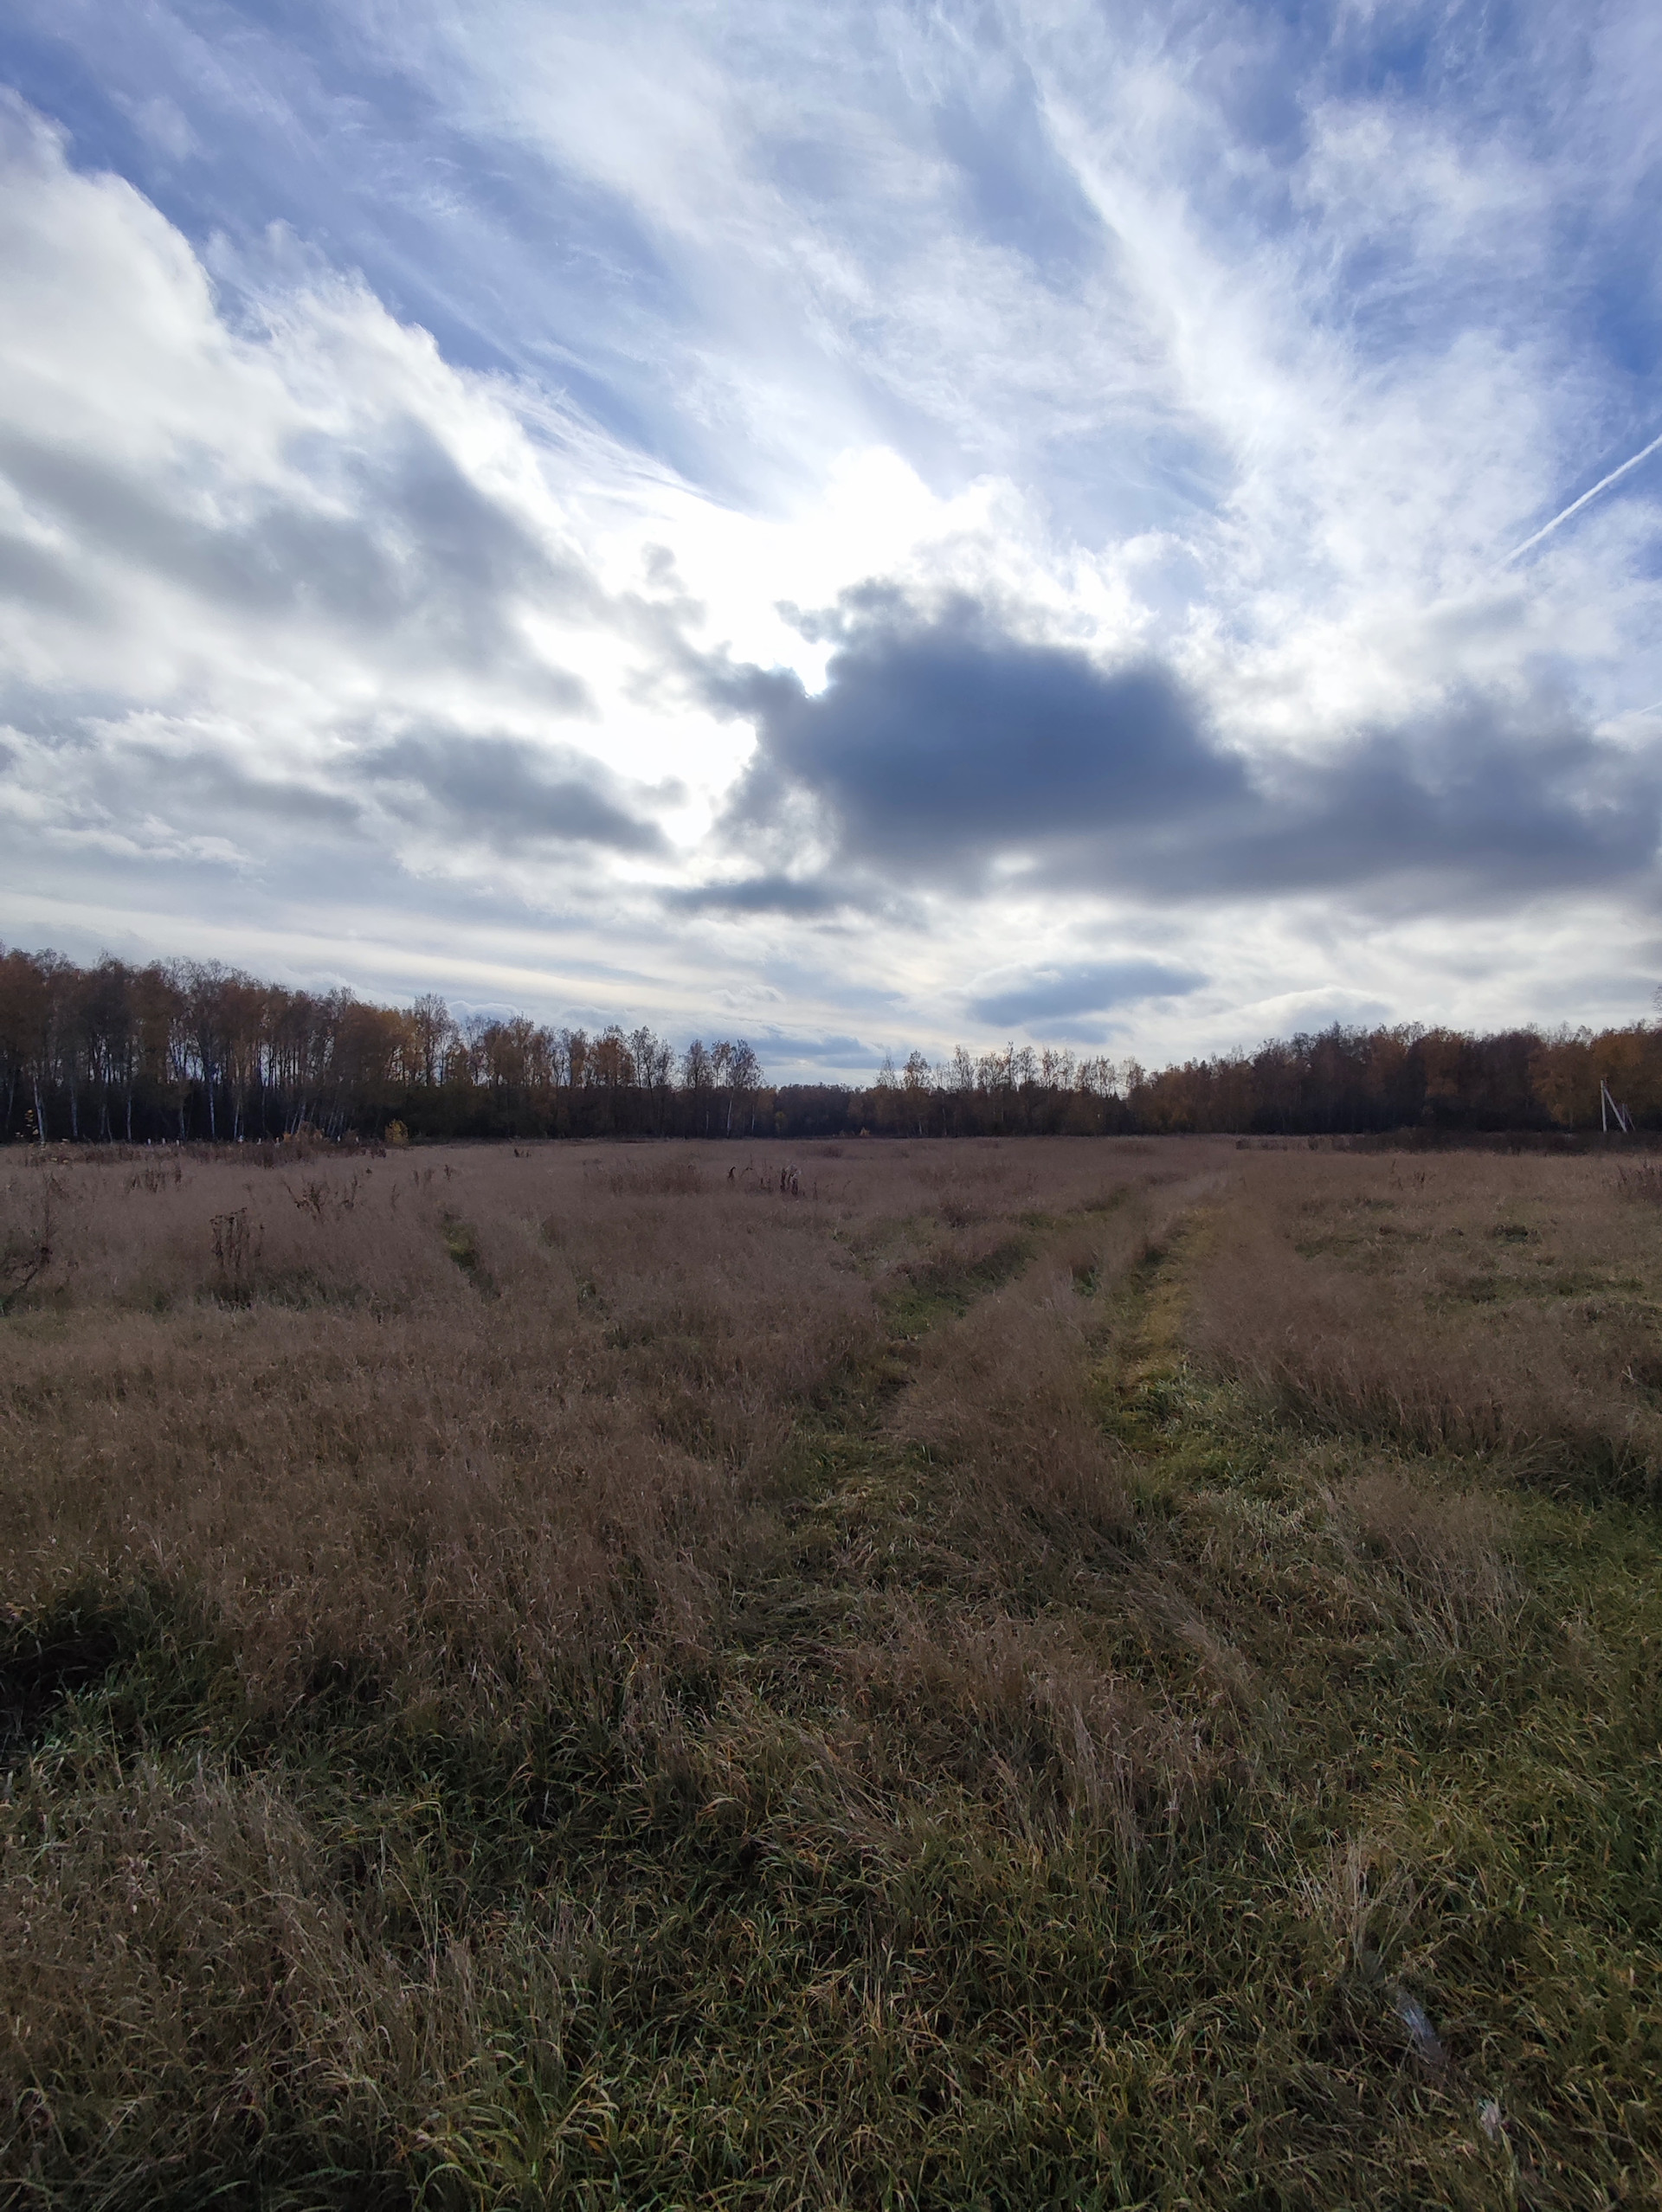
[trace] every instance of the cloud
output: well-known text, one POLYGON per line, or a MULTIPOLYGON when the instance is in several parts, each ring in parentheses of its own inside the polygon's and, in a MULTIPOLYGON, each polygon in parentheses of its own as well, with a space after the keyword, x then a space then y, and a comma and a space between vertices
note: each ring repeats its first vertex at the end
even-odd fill
POLYGON ((1243 767, 1208 742, 1196 705, 1167 668, 1150 660, 1105 670, 1079 649, 1031 643, 1001 629, 979 603, 958 595, 936 614, 918 611, 896 595, 866 595, 829 662, 824 691, 812 697, 796 678, 718 672, 708 686, 712 701, 756 714, 761 746, 730 811, 733 826, 769 824, 795 792, 808 794, 825 809, 842 857, 878 868, 958 875, 998 854, 1052 846, 1085 824, 1129 829, 1240 805, 1249 789, 1243 767))
MULTIPOLYGON (((5 761, 0 813, 67 885, 71 853, 80 871, 170 868, 160 897, 196 901, 192 870, 312 894, 319 873, 377 901, 431 902, 435 865, 477 879, 493 855, 521 865, 519 890, 546 897, 563 868, 662 860, 670 848, 656 816, 686 797, 673 777, 634 777, 568 741, 600 712, 594 686, 564 658, 652 633, 650 605, 606 593, 570 534, 531 438, 501 389, 447 369, 423 333, 401 329, 359 288, 334 279, 267 300, 261 319, 235 327, 184 242, 124 183, 70 169, 61 135, 12 102, 0 100, 0 166, 15 220, 0 255, 0 713, 19 734, 5 761)), ((15 884, 35 875, 23 853, 10 854, 15 884)))
POLYGON ((1150 960, 1132 960, 1037 968, 1002 978, 969 999, 969 1010, 978 1023, 995 1028, 1051 1025, 1154 998, 1184 996, 1201 987, 1208 979, 1199 972, 1150 960))
POLYGON ((834 883, 771 874, 715 880, 686 887, 671 888, 662 893, 664 903, 673 910, 741 914, 774 914, 805 916, 828 915, 848 903, 857 894, 834 883))
POLYGON ((329 457, 331 481, 293 469, 280 484, 190 476, 171 453, 133 460, 0 428, 0 477, 41 537, 0 560, 0 593, 72 615, 119 620, 121 599, 142 579, 206 613, 273 633, 303 628, 364 657, 394 647, 404 657, 467 669, 513 670, 546 706, 564 714, 592 714, 594 702, 583 682, 561 667, 536 664, 516 623, 526 600, 587 615, 602 605, 592 578, 538 542, 523 518, 472 481, 426 424, 396 418, 377 428, 375 447, 329 457), (77 548, 79 579, 58 546, 77 548))
POLYGON ((659 825, 628 808, 618 783, 590 762, 568 751, 512 739, 428 730, 409 731, 364 749, 352 763, 352 778, 372 790, 383 806, 420 823, 434 835, 476 839, 501 851, 547 842, 598 846, 620 853, 663 855, 669 848, 659 825))
POLYGON ((642 0, 607 14, 554 0, 229 12, 216 29, 189 0, 15 0, 0 25, 0 929, 204 951, 256 916, 274 963, 390 946, 477 999, 568 1005, 580 968, 666 1028, 787 1019, 796 1036, 871 1028, 940 1049, 940 1023, 982 1006, 1060 1026, 1084 975, 1144 955, 1208 988, 1118 1001, 1141 1057, 1256 1034, 1259 1006, 1320 996, 1439 1019, 1591 1017, 1604 943, 1646 942, 1656 909, 1657 734, 1637 711, 1662 696, 1655 460, 1573 505, 1650 439, 1662 343, 1652 116, 1662 19, 1635 0, 1414 15, 1343 6, 1010 4, 967 14, 883 7, 847 24, 794 0, 756 20, 642 0), (1502 575, 1504 554, 1567 517, 1502 575))
POLYGON ((1429 901, 1477 899, 1511 905, 1540 894, 1605 888, 1651 875, 1662 835, 1662 764, 1654 750, 1634 752, 1600 742, 1572 708, 1549 691, 1533 697, 1460 696, 1398 728, 1367 729, 1312 766, 1277 764, 1265 777, 1257 816, 1243 835, 1201 850, 1198 862, 1219 889, 1242 894, 1396 886, 1429 901))
POLYGON ((830 618, 839 640, 817 695, 789 673, 712 666, 704 694, 721 710, 753 717, 759 744, 728 812, 727 836, 825 846, 827 886, 856 880, 927 881, 988 897, 1012 889, 1067 897, 1086 889, 1186 903, 1418 886, 1422 896, 1496 900, 1633 878, 1652 869, 1662 829, 1662 768, 1655 756, 1601 743, 1570 706, 1550 693, 1454 696, 1398 726, 1363 726, 1311 749, 1247 754, 1222 742, 1217 712, 1169 666, 1148 656, 1107 666, 1075 646, 1033 641, 964 595, 933 609, 892 589, 866 588, 830 618))
POLYGON ((759 1032, 753 1039, 768 1064, 826 1064, 834 1067, 874 1064, 879 1057, 875 1049, 853 1035, 839 1033, 807 1037, 772 1031, 759 1032))
POLYGON ((26 609, 83 620, 96 617, 100 611, 100 598, 75 571, 74 565, 55 546, 35 536, 0 532, 0 604, 8 603, 26 609))

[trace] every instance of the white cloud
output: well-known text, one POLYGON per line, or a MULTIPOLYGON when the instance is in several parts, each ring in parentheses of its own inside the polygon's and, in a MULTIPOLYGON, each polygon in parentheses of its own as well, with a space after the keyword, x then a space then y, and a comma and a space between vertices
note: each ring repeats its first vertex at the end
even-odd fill
MULTIPOLYGON (((1650 890, 1559 891, 1547 907, 1455 923, 1447 903, 1364 928, 1340 893, 1156 916, 1131 895, 996 889, 974 900, 911 887, 890 915, 665 911, 658 899, 735 865, 705 841, 753 741, 688 690, 688 649, 823 678, 831 644, 794 623, 863 581, 979 595, 1021 637, 1164 656, 1203 696, 1218 734, 1281 775, 1478 693, 1523 714, 1541 697, 1648 756, 1662 680, 1654 572, 1662 466, 1636 471, 1511 570, 1502 556, 1645 440, 1639 337, 1606 328, 1662 307, 1641 243, 1658 127, 1636 88, 1657 53, 1645 11, 1612 1, 1575 38, 1529 9, 1510 47, 1440 48, 1417 84, 1361 68, 1374 19, 1337 10, 1325 43, 1255 10, 1011 6, 970 23, 903 10, 619 11, 422 1, 396 15, 347 7, 315 54, 253 23, 212 50, 165 4, 107 30, 112 97, 135 125, 134 181, 72 164, 64 138, 20 104, 0 112, 0 653, 6 934, 87 942, 131 912, 171 948, 312 943, 317 913, 360 944, 365 984, 399 972, 400 945, 461 961, 476 996, 595 997, 591 971, 615 970, 631 1009, 682 1026, 716 993, 796 1032, 864 1030, 872 1007, 937 1045, 975 974, 1164 959, 1210 979, 1179 1011, 1137 1014, 1139 1042, 1224 1041, 1297 999, 1485 1019, 1491 1007, 1579 1013, 1612 911, 1646 928, 1650 890), (438 336, 394 308, 420 282, 438 336)), ((53 35, 96 39, 106 12, 92 0, 53 35)))

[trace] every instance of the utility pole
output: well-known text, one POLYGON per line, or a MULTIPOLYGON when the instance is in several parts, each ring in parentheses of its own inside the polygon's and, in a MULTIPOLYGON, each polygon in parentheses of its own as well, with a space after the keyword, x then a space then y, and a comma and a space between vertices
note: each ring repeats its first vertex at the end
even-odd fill
POLYGON ((1614 1116, 1619 1129, 1627 1134, 1633 1134, 1633 1124, 1630 1113, 1625 1107, 1614 1100, 1604 1079, 1601 1077, 1601 1133, 1607 1134, 1611 1116, 1614 1116))

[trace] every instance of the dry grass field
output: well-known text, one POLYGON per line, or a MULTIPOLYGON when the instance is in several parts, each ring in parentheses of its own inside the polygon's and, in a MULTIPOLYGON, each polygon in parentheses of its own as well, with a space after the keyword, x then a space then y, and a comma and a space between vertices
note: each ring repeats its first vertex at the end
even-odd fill
POLYGON ((0 1155, 0 2204, 27 2207, 1107 2208, 1586 2207, 1662 2204, 1662 1178, 1614 1158, 1356 1153, 1209 1140, 457 1148, 361 1155, 0 1155))

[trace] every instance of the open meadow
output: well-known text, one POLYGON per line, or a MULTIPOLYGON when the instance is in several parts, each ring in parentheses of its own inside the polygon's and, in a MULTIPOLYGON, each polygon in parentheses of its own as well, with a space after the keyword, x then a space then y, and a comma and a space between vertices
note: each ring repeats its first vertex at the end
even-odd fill
POLYGON ((1662 2203, 1662 1176, 1639 1155, 1359 1151, 1202 1138, 671 1144, 0 1153, 0 2202, 9 2207, 1594 2207, 1662 2203))

